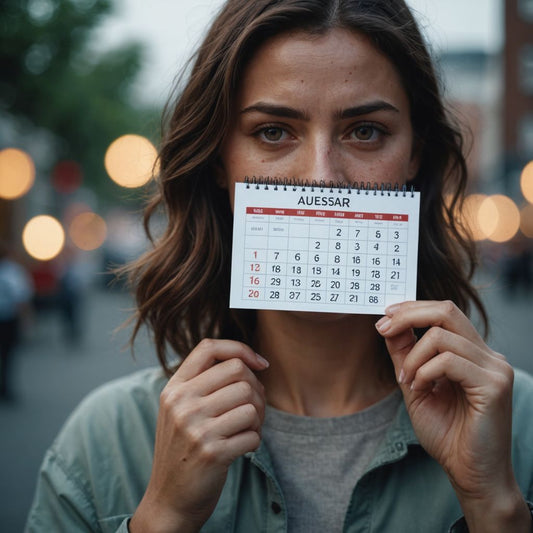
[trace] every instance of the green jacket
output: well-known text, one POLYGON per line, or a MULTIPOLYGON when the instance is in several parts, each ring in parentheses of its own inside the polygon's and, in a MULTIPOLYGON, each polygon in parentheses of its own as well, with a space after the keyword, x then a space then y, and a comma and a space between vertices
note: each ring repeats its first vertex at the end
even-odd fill
MULTIPOLYGON (((82 531, 127 532, 127 523, 142 498, 150 476, 160 392, 167 381, 159 369, 147 369, 105 385, 86 398, 74 412, 45 456, 26 528, 27 532, 78 532, 82 531)), ((403 403, 377 452, 361 479, 356 483, 344 523, 344 531, 348 533, 429 533, 466 531, 460 507, 454 492, 443 470, 421 447, 415 435, 403 403)), ((266 448, 262 445, 258 450, 236 460, 230 469, 225 486, 215 511, 201 532, 281 533, 286 531, 285 504, 266 448)), ((513 458, 516 475, 525 498, 530 502, 533 498, 533 378, 517 370, 515 379, 513 425, 513 458)))

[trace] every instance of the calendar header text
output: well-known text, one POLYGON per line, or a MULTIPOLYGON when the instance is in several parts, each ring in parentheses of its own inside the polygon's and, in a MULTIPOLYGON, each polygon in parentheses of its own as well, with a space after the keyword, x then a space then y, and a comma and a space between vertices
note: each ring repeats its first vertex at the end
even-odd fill
POLYGON ((350 208, 350 199, 346 197, 316 196, 310 196, 300 196, 297 205, 317 206, 324 207, 343 207, 350 208))

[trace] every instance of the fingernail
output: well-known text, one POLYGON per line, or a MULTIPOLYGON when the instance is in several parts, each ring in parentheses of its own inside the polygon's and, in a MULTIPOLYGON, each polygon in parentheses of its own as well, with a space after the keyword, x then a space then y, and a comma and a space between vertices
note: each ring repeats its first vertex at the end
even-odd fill
POLYGON ((270 364, 267 360, 257 353, 255 354, 258 361, 266 368, 267 368, 271 365, 270 364))
POLYGON ((389 306, 385 309, 385 314, 388 315, 393 315, 400 309, 400 305, 398 304, 394 304, 389 306))
POLYGON ((391 321, 390 317, 384 316, 375 324, 376 328, 382 333, 386 332, 390 327, 391 321))
POLYGON ((405 372, 403 368, 402 368, 399 375, 398 380, 398 381, 400 384, 404 384, 405 382, 405 372))

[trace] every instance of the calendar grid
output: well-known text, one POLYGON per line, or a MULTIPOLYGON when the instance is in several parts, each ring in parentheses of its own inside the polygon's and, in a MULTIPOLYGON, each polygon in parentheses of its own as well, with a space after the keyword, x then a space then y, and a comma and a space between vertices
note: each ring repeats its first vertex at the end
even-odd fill
POLYGON ((273 200, 284 198, 288 204, 291 196, 296 200, 301 197, 298 190, 291 194, 263 191, 263 195, 253 194, 247 201, 236 203, 236 228, 234 232, 234 253, 232 269, 232 306, 258 308, 379 313, 391 302, 413 299, 416 283, 417 210, 412 208, 405 209, 403 201, 396 201, 394 210, 389 209, 393 204, 367 200, 356 209, 327 210, 316 208, 274 207, 273 200), (233 286, 240 286, 241 290, 236 294, 233 286), (263 200, 262 205, 256 201, 259 197, 263 200), (414 259, 414 285, 413 280, 413 255, 414 259))

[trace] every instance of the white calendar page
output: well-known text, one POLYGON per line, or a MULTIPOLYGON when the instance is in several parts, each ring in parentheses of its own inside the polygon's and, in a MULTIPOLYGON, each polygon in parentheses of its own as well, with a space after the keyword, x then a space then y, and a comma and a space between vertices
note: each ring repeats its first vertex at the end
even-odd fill
POLYGON ((235 191, 230 307, 345 313, 383 314, 388 305, 416 298, 419 208, 420 196, 418 192, 390 191, 304 186, 237 183, 235 191))

